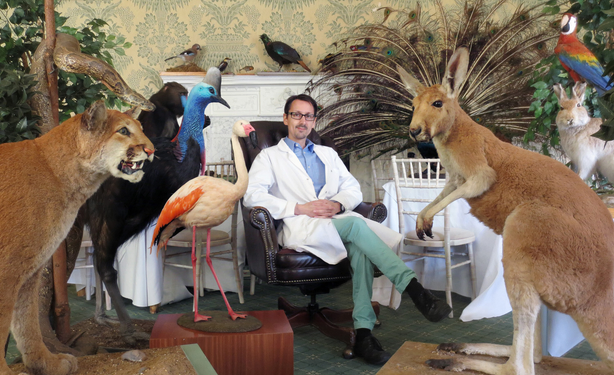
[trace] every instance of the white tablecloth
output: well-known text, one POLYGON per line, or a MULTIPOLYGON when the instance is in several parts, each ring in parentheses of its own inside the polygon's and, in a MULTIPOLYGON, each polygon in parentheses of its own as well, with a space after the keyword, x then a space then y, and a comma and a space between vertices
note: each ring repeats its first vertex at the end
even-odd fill
MULTIPOLYGON (((470 207, 463 198, 450 204, 450 226, 474 231, 476 238, 474 249, 477 283, 477 297, 462 312, 459 320, 468 321, 499 316, 509 313, 511 309, 503 278, 502 253, 502 238, 484 225, 469 213, 470 207)), ((561 356, 584 339, 576 324, 569 316, 543 308, 544 316, 542 322, 542 339, 545 355, 561 356)), ((445 290, 445 263, 444 259, 428 258, 424 261, 407 262, 409 266, 417 272, 419 279, 422 273, 425 288, 435 290, 445 290)), ((383 223, 393 230, 399 231, 398 214, 394 181, 384 184, 385 195, 383 201, 388 210, 388 217, 383 223)), ((453 292, 466 296, 471 296, 471 280, 468 266, 453 270, 453 292)), ((374 288, 374 295, 378 295, 377 300, 388 306, 391 284, 385 277, 379 277, 374 288)), ((418 189, 402 188, 402 194, 406 196, 420 194, 419 198, 435 198, 442 189, 418 189)), ((415 230, 415 220, 405 214, 405 232, 415 230)), ((443 216, 435 216, 434 226, 443 226, 443 216)), ((419 212, 426 204, 411 209, 419 212)), ((401 300, 398 294, 396 300, 401 300)))
MULTIPOLYGON (((144 307, 169 303, 192 297, 185 286, 193 286, 192 270, 166 266, 163 275, 162 256, 157 257, 155 245, 151 254, 149 248, 156 222, 133 238, 122 245, 118 250, 115 262, 115 267, 118 272, 118 286, 123 297, 130 299, 135 306, 144 307)), ((238 292, 232 262, 213 259, 213 264, 222 286, 226 292, 238 292)), ((244 263, 245 245, 244 229, 242 223, 241 212, 239 212, 237 232, 238 232, 238 245, 239 267, 243 267, 244 263)), ((203 258, 201 275, 206 289, 218 290, 218 285, 203 258)), ((85 284, 85 270, 75 270, 68 283, 85 284)), ((191 265, 190 254, 173 257, 173 262, 191 265)), ((230 231, 230 218, 216 229, 230 231)), ((168 247, 168 253, 186 250, 182 248, 168 247)), ((224 245, 229 249, 230 245, 224 245)))

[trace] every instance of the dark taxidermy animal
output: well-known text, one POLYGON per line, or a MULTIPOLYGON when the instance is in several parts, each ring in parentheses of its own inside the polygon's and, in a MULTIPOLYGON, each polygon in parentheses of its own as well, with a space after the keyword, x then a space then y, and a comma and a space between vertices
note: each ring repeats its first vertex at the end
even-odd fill
POLYGON ((142 125, 145 135, 149 138, 163 137, 171 139, 177 134, 179 127, 177 117, 183 116, 184 111, 184 107, 187 101, 188 91, 184 86, 176 82, 167 82, 159 91, 153 95, 149 99, 156 107, 154 111, 148 112, 142 111, 138 118, 142 125))
MULTIPOLYGON (((137 339, 146 340, 150 336, 142 332, 136 332, 125 307, 117 283, 117 272, 113 266, 117 249, 125 242, 142 231, 159 215, 167 200, 175 191, 192 178, 197 177, 205 160, 203 129, 205 122, 204 110, 210 102, 217 102, 229 106, 219 95, 221 82, 221 74, 217 68, 210 68, 204 81, 196 85, 189 94, 184 113, 183 122, 175 141, 171 141, 166 138, 154 138, 152 142, 155 148, 156 156, 153 162, 145 164, 142 170, 146 173, 139 184, 125 184, 121 179, 113 178, 106 180, 100 188, 87 202, 88 223, 94 248, 94 258, 95 266, 105 284, 117 313, 123 339, 129 344, 134 344, 137 339)), ((106 316, 102 307, 101 293, 96 293, 97 305, 95 319, 100 325, 115 322, 106 316)))
POLYGON ((281 70, 284 64, 298 64, 302 66, 306 71, 311 72, 309 68, 302 60, 300 56, 296 50, 285 43, 278 41, 271 41, 267 34, 262 34, 260 37, 265 46, 266 52, 273 60, 279 64, 279 71, 281 70))
POLYGON ((309 91, 313 92, 318 103, 328 103, 318 114, 317 132, 336 138, 336 144, 342 154, 374 148, 379 153, 402 151, 413 146, 414 142, 409 136, 409 125, 413 115, 412 103, 413 97, 404 87, 397 72, 397 65, 429 85, 441 82, 448 59, 458 46, 467 46, 470 52, 469 78, 461 89, 459 101, 464 110, 477 122, 493 130, 497 136, 509 140, 512 136, 524 134, 533 118, 527 111, 534 90, 526 84, 536 64, 549 55, 558 31, 553 22, 554 17, 541 12, 544 4, 534 6, 512 3, 508 0, 489 2, 482 0, 461 2, 454 6, 444 6, 440 0, 436 0, 433 13, 429 14, 420 8, 401 10, 381 7, 384 17, 383 23, 362 25, 354 29, 349 36, 332 44, 330 54, 323 61, 317 76, 322 78, 309 84, 309 91))

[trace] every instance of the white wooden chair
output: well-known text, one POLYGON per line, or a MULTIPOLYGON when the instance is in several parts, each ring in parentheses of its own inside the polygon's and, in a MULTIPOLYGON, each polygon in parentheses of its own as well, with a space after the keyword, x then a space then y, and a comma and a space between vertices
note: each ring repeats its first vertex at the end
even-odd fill
POLYGON ((381 157, 376 159, 371 160, 372 177, 372 181, 374 192, 374 202, 379 203, 383 201, 384 194, 384 190, 383 185, 393 180, 392 176, 390 174, 390 159, 381 157))
MULTIPOLYGON (((93 286, 91 282, 91 278, 92 272, 94 272, 96 285, 99 291, 103 290, 102 282, 99 275, 95 270, 93 261, 94 249, 92 241, 89 232, 86 226, 83 231, 81 246, 79 256, 76 260, 74 270, 78 270, 85 269, 85 294, 86 300, 90 300, 93 293, 93 286)), ((105 297, 106 309, 111 311, 111 304, 110 297, 106 291, 104 291, 105 297)))
MULTIPOLYGON (((396 191, 399 222, 399 232, 404 235, 403 245, 399 251, 399 256, 405 261, 423 259, 428 257, 445 259, 446 272, 446 301, 452 307, 451 293, 452 289, 452 270, 465 265, 470 267, 472 295, 475 299, 477 290, 475 267, 472 244, 475 240, 475 234, 471 231, 459 228, 450 228, 449 209, 448 207, 436 215, 442 215, 444 220, 444 227, 432 227, 433 239, 425 236, 425 240, 418 239, 415 228, 405 228, 405 215, 411 215, 415 219, 421 210, 436 197, 431 193, 432 198, 424 198, 425 194, 415 191, 416 194, 402 194, 402 188, 419 189, 443 189, 448 175, 442 170, 439 159, 398 159, 392 155, 392 166, 396 191), (424 251, 413 251, 405 246, 422 247, 424 251), (461 251, 455 251, 451 249, 462 245, 467 250, 461 251), (408 255, 410 260, 403 256, 408 255)), ((452 311, 449 317, 453 317, 452 311)))
MULTIPOLYGON (((243 272, 239 267, 237 248, 238 203, 236 203, 231 218, 231 228, 230 232, 214 229, 211 230, 211 247, 210 258, 232 262, 236 280, 239 299, 240 303, 244 304, 244 299, 242 283, 243 272), (230 243, 230 249, 226 247, 222 250, 214 250, 214 247, 222 246, 230 243)), ((164 267, 169 266, 187 269, 192 269, 192 265, 183 263, 174 262, 173 257, 191 252, 192 244, 192 228, 186 228, 169 240, 167 246, 172 247, 181 247, 188 250, 169 254, 164 253, 164 267)), ((197 258, 196 265, 196 272, 198 285, 194 285, 194 294, 199 290, 200 296, 205 295, 201 283, 201 269, 202 271, 201 259, 206 257, 206 239, 207 231, 203 228, 197 228, 195 254, 197 258)), ((218 162, 207 163, 206 168, 206 174, 218 178, 223 178, 234 182, 236 179, 236 173, 233 161, 222 161, 218 162)), ((252 276, 252 280, 250 286, 250 294, 253 294, 253 290, 256 278, 252 276)))

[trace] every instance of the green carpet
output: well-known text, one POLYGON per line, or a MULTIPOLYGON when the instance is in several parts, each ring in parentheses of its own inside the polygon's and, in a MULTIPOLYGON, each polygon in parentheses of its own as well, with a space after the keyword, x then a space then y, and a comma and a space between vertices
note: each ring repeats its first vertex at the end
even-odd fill
MULTIPOLYGON (((454 342, 483 342, 503 344, 511 344, 513 327, 511 313, 501 317, 463 323, 457 318, 471 299, 453 294, 453 301, 455 318, 438 323, 428 322, 415 308, 409 298, 404 298, 398 311, 382 307, 380 317, 381 327, 375 329, 374 333, 386 350, 393 353, 407 340, 429 343, 454 342)), ((348 374, 375 374, 380 367, 367 364, 362 359, 344 360, 341 355, 345 345, 338 341, 328 338, 312 327, 302 327, 295 330, 294 342, 295 374, 321 375, 348 374)), ((277 296, 285 296, 292 304, 305 305, 310 298, 301 295, 298 288, 257 284, 255 296, 249 296, 248 288, 249 280, 246 279, 245 305, 239 305, 237 293, 229 293, 228 298, 235 311, 252 311, 277 309, 277 296)), ((73 286, 69 286, 69 295, 71 311, 71 321, 75 323, 93 317, 95 306, 94 298, 87 302, 84 297, 77 297, 73 286)), ((318 296, 318 304, 333 308, 351 308, 351 283, 347 283, 328 294, 318 296)), ((199 299, 200 309, 213 310, 225 310, 224 302, 219 292, 209 292, 199 299)), ((582 342, 568 353, 565 357, 594 360, 598 360, 588 343, 582 342)), ((192 299, 160 307, 159 313, 164 314, 184 313, 192 310, 192 299)), ((125 300, 130 316, 135 319, 156 319, 156 315, 151 315, 148 308, 139 308, 131 305, 129 300, 125 300)), ((19 354, 12 340, 7 355, 7 360, 10 364, 19 354)), ((444 298, 444 292, 435 292, 439 297, 444 298)), ((113 309, 108 315, 114 315, 113 309)))

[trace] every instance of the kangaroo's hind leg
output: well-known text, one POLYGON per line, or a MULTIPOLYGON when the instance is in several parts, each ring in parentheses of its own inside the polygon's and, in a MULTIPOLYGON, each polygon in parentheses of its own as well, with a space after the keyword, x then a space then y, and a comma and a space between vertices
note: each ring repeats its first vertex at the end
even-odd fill
POLYGON ((428 361, 430 366, 451 371, 473 370, 495 375, 534 375, 534 346, 535 328, 541 306, 541 301, 539 293, 533 284, 535 266, 532 251, 540 246, 542 233, 535 231, 533 220, 543 208, 540 204, 526 204, 518 207, 507 219, 503 235, 503 251, 504 277, 509 298, 512 306, 514 326, 513 343, 509 350, 503 346, 490 346, 486 344, 480 346, 483 354, 502 356, 509 354, 509 360, 503 365, 465 357, 455 357, 451 359, 428 361))

